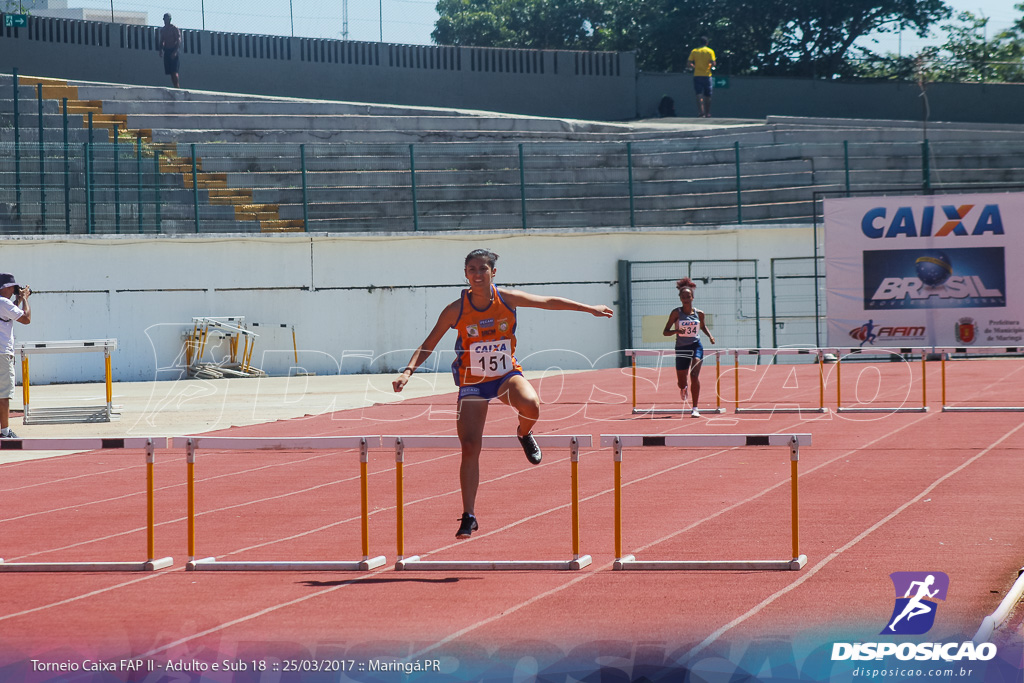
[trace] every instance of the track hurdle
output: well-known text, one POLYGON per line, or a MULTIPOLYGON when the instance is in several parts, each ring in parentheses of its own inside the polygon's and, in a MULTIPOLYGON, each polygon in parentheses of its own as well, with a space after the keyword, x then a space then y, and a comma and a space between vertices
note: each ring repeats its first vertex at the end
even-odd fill
POLYGON ((809 412, 824 413, 828 412, 824 404, 824 386, 823 353, 821 349, 813 348, 748 348, 744 349, 736 348, 726 352, 734 354, 734 369, 735 413, 766 413, 770 414, 779 413, 796 413, 809 412), (817 355, 817 360, 819 379, 819 404, 817 408, 790 407, 756 408, 746 408, 740 407, 739 371, 739 359, 741 355, 761 356, 766 355, 773 356, 782 354, 789 355, 817 355))
MULTIPOLYGON (((461 445, 457 437, 445 436, 382 436, 381 441, 383 447, 394 447, 396 460, 397 534, 397 553, 396 570, 468 571, 491 570, 578 570, 591 564, 592 557, 580 554, 578 468, 580 447, 590 448, 593 442, 589 435, 579 436, 534 435, 537 442, 541 447, 570 448, 571 459, 572 560, 566 561, 528 561, 516 560, 494 561, 422 561, 418 555, 405 557, 404 540, 404 448, 436 448, 459 449, 461 445)), ((496 448, 521 449, 518 439, 513 436, 483 436, 483 448, 496 448)))
POLYGON ((837 412, 864 413, 927 412, 929 409, 927 405, 927 349, 916 347, 892 348, 870 348, 855 347, 851 348, 832 348, 836 356, 836 390, 837 412), (911 354, 916 351, 921 353, 921 373, 922 397, 920 406, 907 406, 903 405, 886 407, 862 406, 842 407, 841 383, 842 358, 844 354, 853 355, 876 355, 880 354, 902 356, 911 354))
POLYGON ((187 460, 187 505, 188 571, 367 571, 384 565, 387 560, 384 556, 369 558, 368 483, 368 451, 370 447, 379 447, 380 441, 378 436, 265 438, 249 437, 214 437, 195 436, 191 437, 174 437, 172 446, 186 448, 187 460), (197 560, 195 550, 196 543, 194 482, 196 452, 201 449, 241 451, 268 450, 294 450, 359 449, 360 456, 362 547, 363 557, 362 561, 219 561, 212 557, 197 560))
POLYGON ((941 354, 941 400, 943 412, 1024 412, 1024 406, 952 406, 947 404, 946 360, 947 355, 960 354, 967 356, 971 354, 982 355, 1018 355, 1024 353, 1024 348, 1018 347, 948 347, 934 349, 935 353, 941 354))
POLYGON ((0 440, 0 450, 55 451, 82 451, 116 449, 145 449, 147 477, 147 560, 142 562, 97 561, 91 562, 5 562, 0 557, 0 572, 77 572, 100 571, 154 571, 171 566, 173 562, 171 556, 155 560, 155 532, 154 477, 155 449, 167 447, 167 439, 162 437, 138 437, 134 438, 60 438, 10 439, 0 440))
POLYGON ((601 447, 614 447, 614 484, 615 570, 799 570, 807 563, 807 556, 799 553, 799 525, 798 466, 800 445, 811 445, 811 434, 778 434, 760 435, 738 434, 707 434, 703 435, 600 435, 601 447), (790 450, 791 470, 791 521, 792 559, 786 560, 702 561, 637 561, 633 555, 622 555, 622 495, 621 468, 623 451, 626 447, 733 448, 746 446, 788 446, 790 450))
POLYGON ((117 349, 117 339, 94 339, 89 340, 35 341, 17 342, 14 347, 15 353, 21 357, 24 413, 23 424, 110 422, 121 417, 113 411, 112 390, 111 352, 117 349), (106 404, 101 406, 51 407, 31 407, 30 402, 30 390, 29 357, 34 354, 75 353, 87 353, 100 352, 104 353, 106 398, 106 404))
MULTIPOLYGON (((679 408, 675 409, 637 408, 637 369, 636 358, 642 356, 666 357, 675 358, 675 349, 625 349, 624 354, 631 359, 632 391, 632 414, 645 414, 649 415, 666 414, 684 414, 691 411, 679 408)), ((716 351, 705 352, 705 361, 709 355, 714 355, 716 378, 715 385, 716 407, 712 409, 700 409, 702 413, 715 414, 721 414, 727 412, 721 405, 720 378, 720 355, 722 351, 716 351)))

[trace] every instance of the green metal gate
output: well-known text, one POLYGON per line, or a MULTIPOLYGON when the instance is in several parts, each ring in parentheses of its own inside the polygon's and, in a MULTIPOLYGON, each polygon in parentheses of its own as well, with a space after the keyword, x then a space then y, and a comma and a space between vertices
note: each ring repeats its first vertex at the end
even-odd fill
MULTIPOLYGON (((707 325, 718 342, 712 347, 704 340, 706 349, 761 347, 758 265, 755 259, 731 260, 619 261, 620 336, 623 348, 640 349, 672 348, 674 339, 661 334, 671 310, 680 305, 675 283, 683 277, 689 277, 697 283, 694 306, 704 312, 707 325)), ((656 365, 659 359, 650 357, 640 357, 637 365, 656 365)), ((624 356, 621 363, 629 364, 624 356)))

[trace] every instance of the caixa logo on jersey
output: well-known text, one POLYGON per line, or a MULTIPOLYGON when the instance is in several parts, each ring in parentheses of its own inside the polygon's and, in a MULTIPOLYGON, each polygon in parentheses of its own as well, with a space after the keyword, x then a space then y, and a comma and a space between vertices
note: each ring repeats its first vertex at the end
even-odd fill
POLYGON ((871 239, 960 236, 1003 235, 1004 229, 998 204, 988 204, 981 207, 971 204, 957 206, 952 205, 916 207, 899 207, 890 215, 887 207, 876 207, 866 212, 862 218, 861 227, 863 234, 871 239))

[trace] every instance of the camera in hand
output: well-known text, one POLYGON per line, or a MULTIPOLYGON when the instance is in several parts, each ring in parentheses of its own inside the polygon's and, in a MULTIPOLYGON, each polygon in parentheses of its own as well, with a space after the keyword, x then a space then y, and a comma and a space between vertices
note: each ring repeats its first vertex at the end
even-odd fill
POLYGON ((20 285, 15 284, 14 287, 14 295, 16 298, 20 296, 22 292, 22 289, 20 285))

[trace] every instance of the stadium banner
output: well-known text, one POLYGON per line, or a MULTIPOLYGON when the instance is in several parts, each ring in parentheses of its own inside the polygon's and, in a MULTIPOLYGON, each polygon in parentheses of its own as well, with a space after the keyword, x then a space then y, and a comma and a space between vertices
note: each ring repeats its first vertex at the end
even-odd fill
POLYGON ((1024 194, 989 194, 869 197, 825 199, 824 208, 826 295, 829 345, 834 347, 991 346, 1024 346, 1024 194))

